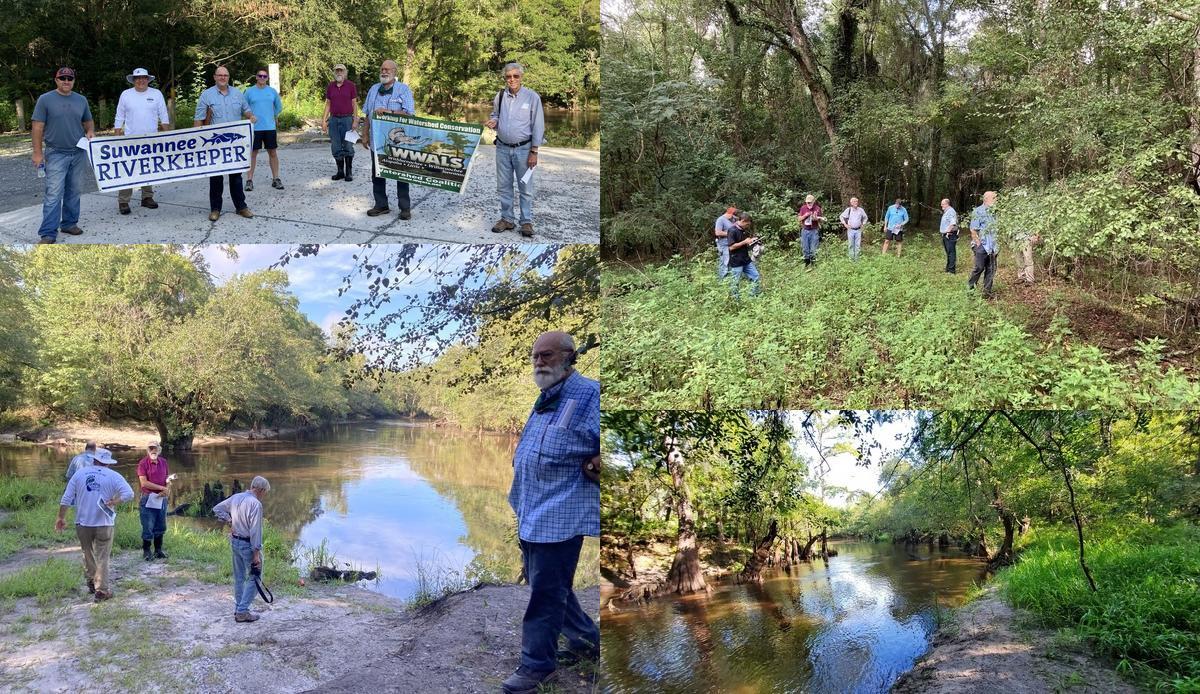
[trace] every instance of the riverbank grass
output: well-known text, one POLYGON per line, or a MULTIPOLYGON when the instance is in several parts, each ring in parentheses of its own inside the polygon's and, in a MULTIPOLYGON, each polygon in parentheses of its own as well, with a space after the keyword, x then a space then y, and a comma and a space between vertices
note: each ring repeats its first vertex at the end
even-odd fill
POLYGON ((1093 644, 1095 650, 1117 661, 1117 669, 1154 691, 1200 692, 1200 527, 1187 525, 1170 528, 1143 526, 1130 529, 1117 527, 1093 528, 1085 550, 1098 590, 1092 593, 1078 564, 1078 552, 1073 529, 1048 529, 1034 532, 1025 541, 1018 564, 998 575, 1003 594, 1013 605, 1030 611, 1045 626, 1063 629, 1065 639, 1076 636, 1093 644))

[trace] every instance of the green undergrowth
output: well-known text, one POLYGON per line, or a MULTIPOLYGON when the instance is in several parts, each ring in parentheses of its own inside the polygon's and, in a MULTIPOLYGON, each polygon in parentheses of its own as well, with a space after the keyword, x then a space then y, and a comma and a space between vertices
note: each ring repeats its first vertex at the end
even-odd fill
POLYGON ((1095 651, 1116 660, 1118 669, 1154 691, 1200 692, 1200 528, 1191 525, 1166 528, 1151 526, 1124 528, 1113 524, 1089 529, 1085 546, 1087 562, 1097 583, 1097 592, 1091 592, 1078 563, 1078 551, 1073 528, 1046 529, 1026 535, 1018 564, 998 575, 1002 594, 1015 606, 1028 610, 1046 627, 1061 628, 1092 644, 1095 651))
MULTIPOLYGON (((875 247, 864 247, 861 261, 849 262, 844 241, 824 239, 815 269, 805 270, 799 249, 769 249, 759 263, 764 293, 750 299, 743 279, 742 300, 733 300, 715 276, 715 251, 638 269, 612 264, 605 268, 603 322, 607 346, 601 357, 607 407, 649 409, 772 407, 909 407, 932 402, 951 409, 1000 407, 1063 408, 1140 405, 1183 408, 1200 406, 1200 386, 1180 369, 1161 364, 1165 343, 1159 339, 1142 340, 1123 362, 1111 359, 1101 347, 1072 337, 1065 315, 1057 315, 1036 335, 1026 328, 1027 311, 999 300, 990 303, 965 288, 971 261, 965 240, 959 243, 959 274, 937 272, 944 258, 928 239, 905 243, 905 257, 881 256, 875 247)), ((1003 296, 1013 268, 1003 266, 997 273, 996 288, 1003 296)))

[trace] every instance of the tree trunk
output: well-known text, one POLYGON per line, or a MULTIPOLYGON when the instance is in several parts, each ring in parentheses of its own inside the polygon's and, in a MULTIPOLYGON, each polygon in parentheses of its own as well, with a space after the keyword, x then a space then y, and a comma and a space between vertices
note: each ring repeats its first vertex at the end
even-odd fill
POLYGON ((821 558, 828 558, 829 556, 827 544, 827 529, 823 527, 820 537, 821 543, 821 558))
POLYGON ((676 515, 678 523, 677 550, 666 580, 667 585, 670 591, 682 594, 709 590, 701 570, 695 524, 685 479, 685 465, 682 454, 673 442, 668 442, 667 466, 671 476, 676 515))
POLYGON ((769 526, 768 533, 758 543, 753 554, 739 577, 739 582, 745 582, 762 583, 761 573, 771 553, 771 549, 777 534, 777 522, 773 518, 769 526))
POLYGON ((1004 538, 1001 546, 997 553, 989 559, 989 564, 996 566, 1010 565, 1013 561, 1013 541, 1016 524, 1015 516, 1010 510, 1006 508, 1000 495, 998 483, 993 485, 993 501, 992 505, 996 510, 1004 528, 1004 538))
POLYGON ((808 560, 812 558, 811 548, 815 544, 817 540, 821 539, 821 536, 811 536, 810 536, 800 553, 799 559, 804 560, 808 560))
POLYGON ((23 98, 17 98, 14 103, 16 118, 17 131, 23 133, 26 131, 24 102, 23 98))

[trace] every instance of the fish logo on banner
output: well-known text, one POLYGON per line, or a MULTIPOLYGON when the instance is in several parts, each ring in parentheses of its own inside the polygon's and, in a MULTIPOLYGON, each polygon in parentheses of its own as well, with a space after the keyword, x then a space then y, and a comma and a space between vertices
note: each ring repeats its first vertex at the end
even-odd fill
POLYGON ((248 170, 251 138, 251 122, 243 121, 161 132, 145 135, 97 137, 88 141, 88 153, 99 190, 105 191, 237 173, 248 170))

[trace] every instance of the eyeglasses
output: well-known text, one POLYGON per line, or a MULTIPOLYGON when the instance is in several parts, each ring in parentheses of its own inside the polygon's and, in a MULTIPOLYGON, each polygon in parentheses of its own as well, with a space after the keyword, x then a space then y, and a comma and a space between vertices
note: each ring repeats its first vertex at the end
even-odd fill
POLYGON ((511 80, 520 79, 522 75, 518 74, 512 74, 510 75, 505 75, 504 78, 507 82, 507 80, 511 80))
POLYGON ((262 79, 266 79, 270 76, 266 74, 259 74, 258 73, 257 78, 262 79))
POLYGON ((71 82, 75 80, 76 79, 72 76, 62 76, 55 78, 61 81, 67 82, 71 82))
POLYGON ((530 354, 530 361, 535 364, 539 361, 543 361, 547 362, 551 360, 555 354, 561 352, 568 353, 572 350, 565 350, 562 349, 558 350, 551 350, 538 352, 530 354))

